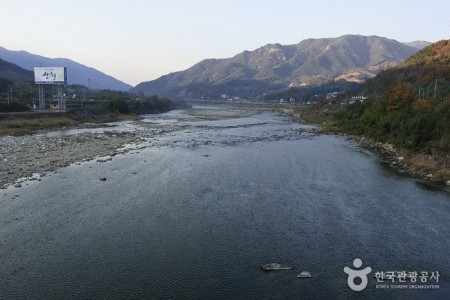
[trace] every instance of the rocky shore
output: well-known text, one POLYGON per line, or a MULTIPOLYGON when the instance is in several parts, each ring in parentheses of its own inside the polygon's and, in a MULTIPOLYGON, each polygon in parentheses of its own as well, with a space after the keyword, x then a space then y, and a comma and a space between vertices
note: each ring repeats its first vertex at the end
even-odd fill
MULTIPOLYGON (((47 173, 72 164, 96 159, 101 162, 106 160, 113 156, 127 152, 132 148, 123 148, 124 145, 138 143, 154 137, 153 142, 157 142, 160 135, 168 134, 172 131, 180 129, 176 127, 138 121, 134 123, 137 130, 132 132, 114 129, 114 131, 103 131, 107 128, 115 126, 102 123, 98 124, 89 123, 79 124, 75 127, 68 127, 72 129, 89 129, 102 128, 101 132, 88 132, 69 134, 45 131, 42 133, 17 136, 0 136, 0 189, 4 189, 12 185, 20 188, 28 180, 38 180, 47 173)), ((253 113, 243 109, 231 109, 224 114, 223 110, 211 109, 191 109, 189 121, 210 119, 217 120, 240 116, 250 115, 253 113)), ((167 141, 161 141, 159 145, 177 144, 177 141, 169 141, 170 137, 167 141)), ((203 139, 190 141, 193 145, 202 144, 203 139)), ((212 142, 207 140, 203 142, 208 144, 212 142)))
POLYGON ((126 149, 121 149, 124 145, 137 142, 141 139, 133 133, 123 132, 104 132, 102 133, 82 133, 71 135, 52 136, 44 135, 30 135, 11 137, 12 136, 0 137, 0 188, 5 188, 12 184, 19 188, 27 177, 30 180, 40 180, 40 176, 57 169, 78 162, 87 161, 101 157, 108 156, 114 156, 126 152, 126 149))
MULTIPOLYGON (((430 182, 435 182, 439 184, 444 184, 450 187, 450 155, 428 155, 417 153, 412 153, 405 150, 397 149, 391 144, 377 142, 367 137, 350 135, 341 132, 337 129, 330 126, 325 121, 320 124, 315 124, 316 127, 312 130, 319 134, 334 134, 346 137, 358 141, 364 147, 373 149, 382 155, 385 161, 394 169, 401 173, 417 178, 421 178, 430 182)), ((291 116, 294 121, 307 124, 312 122, 305 121, 302 114, 290 109, 282 111, 291 116)))
MULTIPOLYGON (((438 166, 446 168, 450 168, 449 162, 450 158, 449 156, 436 156, 419 154, 413 155, 410 157, 404 156, 401 151, 395 148, 394 145, 387 143, 381 143, 365 137, 349 135, 341 133, 336 134, 347 137, 360 143, 364 147, 370 148, 380 153, 389 165, 391 167, 395 169, 399 172, 417 178, 421 178, 426 180, 444 184, 450 187, 450 181, 447 174, 442 174, 438 171, 436 171, 434 166, 438 166), (423 160, 427 162, 422 164, 416 160, 423 160)), ((324 127, 320 127, 316 131, 324 133, 330 132, 324 127)))

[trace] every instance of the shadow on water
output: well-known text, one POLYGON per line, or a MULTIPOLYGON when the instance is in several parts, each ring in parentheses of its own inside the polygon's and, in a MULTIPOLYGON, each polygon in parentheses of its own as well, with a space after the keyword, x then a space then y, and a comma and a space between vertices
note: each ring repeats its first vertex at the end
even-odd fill
POLYGON ((415 181, 418 186, 426 190, 436 192, 440 192, 445 194, 448 196, 450 196, 450 188, 445 186, 444 184, 441 184, 427 180, 423 179, 419 179, 415 181))

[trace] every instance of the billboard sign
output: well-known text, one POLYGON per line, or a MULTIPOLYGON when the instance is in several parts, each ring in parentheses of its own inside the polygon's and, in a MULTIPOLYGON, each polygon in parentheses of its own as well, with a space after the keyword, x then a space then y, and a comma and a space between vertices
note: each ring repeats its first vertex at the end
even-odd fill
POLYGON ((34 71, 35 83, 38 84, 66 84, 67 82, 67 71, 65 67, 34 67, 34 71))

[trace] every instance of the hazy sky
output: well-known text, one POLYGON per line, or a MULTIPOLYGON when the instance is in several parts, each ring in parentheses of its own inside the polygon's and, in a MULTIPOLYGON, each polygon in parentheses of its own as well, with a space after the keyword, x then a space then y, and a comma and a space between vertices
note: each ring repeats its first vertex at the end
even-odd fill
POLYGON ((378 35, 402 41, 424 40, 432 42, 450 38, 450 0, 417 1, 413 0, 378 0, 374 1, 354 0, 329 1, 325 0, 308 1, 296 0, 160 0, 103 0, 1 0, 0 13, 0 46, 13 50, 25 50, 32 53, 50 57, 65 57, 100 70, 132 85, 156 78, 167 73, 186 69, 204 58, 221 58, 230 57, 244 50, 253 50, 268 43, 295 44, 306 38, 336 37, 347 34, 378 35))

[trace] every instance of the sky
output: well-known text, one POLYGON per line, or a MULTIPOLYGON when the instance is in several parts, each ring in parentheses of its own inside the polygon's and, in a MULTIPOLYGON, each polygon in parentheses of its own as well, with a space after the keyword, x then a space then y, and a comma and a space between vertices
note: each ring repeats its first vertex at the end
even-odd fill
POLYGON ((291 0, 129 0, 13 0, 0 0, 0 46, 12 50, 23 50, 50 58, 65 57, 94 68, 134 86, 141 82, 155 79, 165 74, 183 70, 206 58, 224 58, 231 57, 245 50, 254 50, 268 43, 297 44, 303 39, 312 38, 338 37, 347 34, 378 35, 404 42, 422 40, 433 42, 450 38, 450 1, 446 0, 388 0, 367 1, 359 0, 319 0, 313 1, 291 0))

